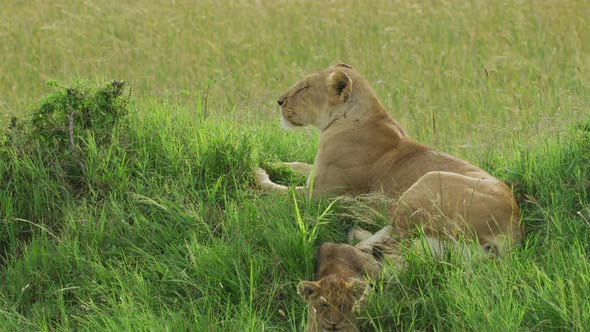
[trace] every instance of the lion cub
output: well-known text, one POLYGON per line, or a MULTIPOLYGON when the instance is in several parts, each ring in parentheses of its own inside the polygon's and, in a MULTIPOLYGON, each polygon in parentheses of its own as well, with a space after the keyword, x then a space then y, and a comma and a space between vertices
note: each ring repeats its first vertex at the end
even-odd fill
POLYGON ((316 281, 302 281, 298 286, 298 293, 309 305, 307 332, 332 331, 358 331, 357 315, 365 299, 365 294, 369 287, 365 279, 377 280, 380 270, 380 265, 372 255, 362 251, 355 247, 347 244, 323 243, 320 248, 315 267, 316 281))

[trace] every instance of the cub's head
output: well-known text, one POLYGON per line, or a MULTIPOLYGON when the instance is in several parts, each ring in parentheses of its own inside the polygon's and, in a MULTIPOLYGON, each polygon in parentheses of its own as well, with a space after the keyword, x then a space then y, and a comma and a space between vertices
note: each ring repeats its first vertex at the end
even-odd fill
POLYGON ((357 279, 346 279, 333 274, 316 281, 302 281, 298 286, 298 293, 309 305, 309 318, 307 331, 338 331, 343 332, 358 331, 357 320, 357 314, 364 299, 364 295, 368 287, 366 283, 357 279))
POLYGON ((338 108, 344 106, 351 94, 353 86, 351 75, 355 73, 353 68, 344 64, 339 64, 306 76, 306 77, 295 84, 278 98, 277 102, 281 108, 282 112, 281 117, 281 124, 286 128, 305 126, 309 125, 323 130, 329 125, 338 112, 338 108))

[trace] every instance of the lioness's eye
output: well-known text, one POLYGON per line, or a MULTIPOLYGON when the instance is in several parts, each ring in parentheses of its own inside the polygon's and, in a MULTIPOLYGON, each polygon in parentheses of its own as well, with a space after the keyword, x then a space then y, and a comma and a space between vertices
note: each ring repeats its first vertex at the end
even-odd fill
POLYGON ((323 310, 327 310, 328 308, 328 304, 327 303, 323 303, 322 305, 321 303, 321 307, 323 310))

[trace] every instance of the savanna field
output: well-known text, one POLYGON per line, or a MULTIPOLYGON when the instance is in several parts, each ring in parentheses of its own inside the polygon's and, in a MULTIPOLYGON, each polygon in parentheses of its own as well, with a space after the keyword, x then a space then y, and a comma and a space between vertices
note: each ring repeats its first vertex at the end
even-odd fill
MULTIPOLYGON (((318 135, 313 129, 281 130, 276 98, 305 74, 341 62, 354 66, 372 85, 386 108, 413 139, 470 161, 511 185, 517 197, 526 231, 525 240, 505 256, 467 263, 457 259, 441 262, 419 253, 407 252, 407 271, 391 271, 375 286, 362 313, 361 331, 589 331, 590 319, 590 4, 586 1, 214 1, 3 1, 0 17, 0 331, 303 331, 308 309, 295 290, 299 281, 313 278, 314 256, 321 242, 345 242, 347 229, 356 225, 375 230, 385 223, 384 215, 351 200, 311 200, 302 195, 263 193, 255 187, 253 169, 279 161, 313 162, 318 135)), ((275 172, 276 182, 295 185, 305 181, 286 172, 275 172)))

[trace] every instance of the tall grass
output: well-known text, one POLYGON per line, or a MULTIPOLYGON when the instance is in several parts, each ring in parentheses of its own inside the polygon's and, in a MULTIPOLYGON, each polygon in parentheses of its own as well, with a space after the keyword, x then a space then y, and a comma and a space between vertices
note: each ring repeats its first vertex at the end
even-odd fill
POLYGON ((105 142, 91 131, 80 135, 84 161, 74 179, 64 177, 63 152, 35 147, 24 151, 0 139, 0 285, 0 330, 108 330, 283 331, 302 330, 307 310, 294 289, 298 281, 312 278, 314 252, 323 241, 344 242, 346 229, 359 221, 346 215, 339 202, 311 201, 302 196, 261 194, 253 187, 252 168, 272 161, 313 161, 317 135, 312 131, 285 132, 279 128, 273 99, 305 73, 343 60, 365 74, 392 115, 418 140, 472 161, 515 187, 527 232, 524 242, 507 257, 467 264, 455 258, 442 264, 417 253, 408 253, 408 271, 390 274, 370 295, 361 330, 589 330, 590 326, 590 267, 587 259, 590 247, 590 138, 587 112, 590 102, 590 25, 586 24, 590 9, 584 1, 438 1, 434 2, 388 1, 355 2, 273 1, 191 2, 140 1, 133 3, 102 1, 5 2, 0 13, 0 124, 4 129, 12 116, 27 118, 26 110, 50 90, 44 80, 123 79, 133 87, 127 125, 112 127, 105 142))

